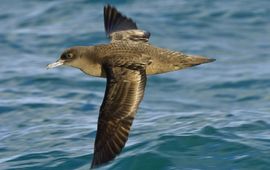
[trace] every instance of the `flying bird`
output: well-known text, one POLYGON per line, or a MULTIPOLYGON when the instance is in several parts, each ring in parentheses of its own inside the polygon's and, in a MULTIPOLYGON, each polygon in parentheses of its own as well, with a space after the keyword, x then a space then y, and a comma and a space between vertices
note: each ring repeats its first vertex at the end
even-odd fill
POLYGON ((114 7, 110 5, 104 5, 104 24, 107 37, 112 41, 108 44, 101 44, 93 46, 77 46, 66 49, 57 61, 47 66, 47 68, 52 68, 65 65, 77 68, 88 75, 98 77, 103 77, 107 79, 106 89, 103 101, 100 108, 95 142, 94 147, 94 153, 91 167, 93 168, 109 162, 115 158, 121 151, 127 141, 130 129, 138 107, 143 97, 147 78, 147 75, 151 75, 169 72, 178 70, 198 65, 215 61, 215 59, 211 59, 201 56, 185 54, 181 52, 173 51, 168 49, 156 47, 149 43, 150 33, 146 31, 139 29, 134 21, 122 14, 114 7))

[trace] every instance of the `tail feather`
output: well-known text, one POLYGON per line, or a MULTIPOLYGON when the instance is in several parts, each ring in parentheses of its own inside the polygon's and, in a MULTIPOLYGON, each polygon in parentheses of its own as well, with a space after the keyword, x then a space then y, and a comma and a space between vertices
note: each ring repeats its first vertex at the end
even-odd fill
POLYGON ((166 49, 159 48, 155 48, 155 53, 154 53, 150 55, 154 55, 152 64, 148 66, 146 71, 148 75, 155 74, 157 74, 169 72, 183 69, 206 63, 209 63, 215 61, 215 59, 213 59, 201 56, 195 55, 188 55, 181 52, 173 51, 166 49))
POLYGON ((185 63, 191 66, 194 66, 206 63, 214 62, 216 59, 209 58, 201 56, 193 55, 187 55, 186 59, 185 57, 186 62, 185 63))

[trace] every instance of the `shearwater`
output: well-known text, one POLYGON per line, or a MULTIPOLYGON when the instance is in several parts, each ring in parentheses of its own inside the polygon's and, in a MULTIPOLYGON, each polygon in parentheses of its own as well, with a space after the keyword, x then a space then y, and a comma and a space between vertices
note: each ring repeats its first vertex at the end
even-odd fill
POLYGON ((97 131, 95 142, 93 159, 91 167, 93 168, 106 163, 115 158, 121 151, 127 141, 130 129, 138 107, 143 97, 146 83, 147 75, 159 74, 174 71, 201 64, 215 61, 215 59, 210 59, 202 56, 190 55, 162 48, 155 47, 148 42, 151 33, 138 29, 136 23, 131 19, 123 15, 114 7, 107 4, 104 8, 104 22, 106 34, 112 41, 108 44, 103 44, 92 46, 77 46, 66 49, 62 54, 59 60, 54 63, 48 65, 47 68, 53 68, 58 66, 65 65, 77 68, 89 75, 99 77, 107 77, 107 82, 105 94, 101 107, 98 120, 97 131))

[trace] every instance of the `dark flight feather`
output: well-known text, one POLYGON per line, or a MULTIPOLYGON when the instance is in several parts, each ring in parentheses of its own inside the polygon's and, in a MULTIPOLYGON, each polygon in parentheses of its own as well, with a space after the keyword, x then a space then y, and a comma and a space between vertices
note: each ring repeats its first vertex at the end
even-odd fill
POLYGON ((133 29, 137 29, 136 23, 131 19, 123 15, 119 12, 117 10, 115 7, 108 5, 107 4, 104 8, 104 22, 106 34, 109 35, 114 32, 119 31, 129 30, 133 29))
POLYGON ((105 64, 103 68, 107 77, 107 84, 104 99, 100 109, 97 132, 95 143, 94 156, 92 163, 92 168, 105 163, 115 158, 115 156, 119 154, 127 141, 130 129, 137 110, 139 104, 143 97, 146 81, 146 76, 145 69, 136 65, 119 66, 113 67, 109 64, 105 64))
POLYGON ((121 40, 125 40, 138 41, 147 42, 150 36, 150 33, 142 30, 138 29, 136 23, 131 19, 125 16, 118 11, 115 7, 108 5, 107 4, 104 8, 104 24, 106 35, 114 41, 121 40))

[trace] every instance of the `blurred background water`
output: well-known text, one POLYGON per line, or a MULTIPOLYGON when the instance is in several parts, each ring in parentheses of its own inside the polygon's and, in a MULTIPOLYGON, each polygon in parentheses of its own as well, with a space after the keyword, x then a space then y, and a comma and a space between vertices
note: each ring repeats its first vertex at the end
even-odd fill
MULTIPOLYGON (((113 161, 99 169, 155 169, 166 170, 183 169, 187 170, 230 169, 270 169, 270 108, 269 104, 270 94, 270 57, 270 1, 266 0, 255 1, 251 0, 232 1, 204 0, 191 1, 187 0, 152 0, 148 1, 138 0, 117 0, 110 2, 126 15, 133 18, 140 28, 150 31, 152 35, 150 42, 158 46, 195 54, 216 58, 216 62, 180 71, 149 77, 144 99, 136 116, 129 139, 122 153, 113 161)), ((12 169, 39 170, 51 169, 55 170, 88 169, 92 158, 98 112, 104 93, 105 79, 86 76, 76 69, 60 68, 52 70, 45 70, 46 65, 56 60, 65 48, 76 45, 91 45, 109 42, 105 37, 103 25, 103 5, 109 1, 87 0, 53 0, 30 0, 26 1, 14 0, 2 0, 0 7, 0 148, 0 170, 12 169)))

